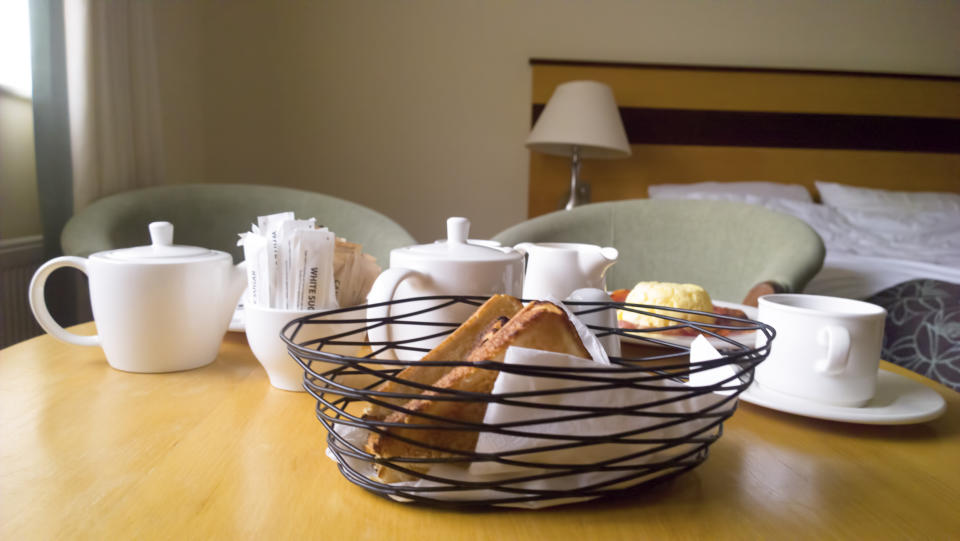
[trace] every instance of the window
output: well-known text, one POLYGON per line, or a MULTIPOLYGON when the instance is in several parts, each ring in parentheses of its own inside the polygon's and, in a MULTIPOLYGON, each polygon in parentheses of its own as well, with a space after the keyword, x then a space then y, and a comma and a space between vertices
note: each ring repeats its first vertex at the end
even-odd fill
POLYGON ((25 97, 30 97, 32 92, 30 27, 29 10, 29 0, 0 0, 0 89, 25 97))

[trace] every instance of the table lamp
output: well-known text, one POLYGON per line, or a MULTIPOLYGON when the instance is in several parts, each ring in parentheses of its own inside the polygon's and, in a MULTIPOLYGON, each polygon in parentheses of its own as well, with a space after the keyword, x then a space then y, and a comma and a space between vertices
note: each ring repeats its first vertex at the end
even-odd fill
POLYGON ((594 81, 572 81, 558 85, 538 119, 526 141, 526 148, 546 154, 571 157, 571 193, 565 208, 569 210, 577 205, 577 193, 581 158, 624 158, 630 156, 631 151, 612 91, 606 84, 594 81))

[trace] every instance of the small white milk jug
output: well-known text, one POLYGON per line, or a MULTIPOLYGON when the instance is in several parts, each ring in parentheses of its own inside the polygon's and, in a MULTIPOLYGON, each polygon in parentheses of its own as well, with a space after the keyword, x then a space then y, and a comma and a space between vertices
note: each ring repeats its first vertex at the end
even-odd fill
POLYGON ((516 250, 527 254, 522 298, 530 300, 542 299, 548 296, 552 296, 558 299, 566 299, 573 291, 584 288, 593 288, 605 290, 605 273, 616 261, 619 254, 616 248, 577 243, 522 243, 515 246, 516 250))

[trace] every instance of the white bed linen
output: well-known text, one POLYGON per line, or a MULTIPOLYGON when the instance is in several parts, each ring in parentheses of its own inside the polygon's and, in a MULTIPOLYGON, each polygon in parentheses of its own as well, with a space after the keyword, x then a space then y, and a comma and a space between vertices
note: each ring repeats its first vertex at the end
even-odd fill
POLYGON ((960 270, 954 267, 909 260, 844 253, 832 253, 828 251, 822 268, 805 288, 804 293, 859 299, 865 299, 883 290, 903 282, 915 279, 932 279, 960 284, 960 270))
POLYGON ((914 279, 935 279, 960 284, 960 213, 940 212, 899 212, 845 211, 822 205, 783 200, 767 200, 760 204, 770 209, 794 215, 811 225, 824 240, 827 252, 823 267, 805 288, 804 293, 863 299, 897 284, 914 279))
POLYGON ((809 202, 737 192, 695 192, 675 193, 667 191, 662 194, 650 192, 652 198, 677 198, 730 200, 760 205, 772 210, 792 215, 808 223, 823 239, 827 252, 823 267, 805 289, 806 293, 863 299, 894 285, 913 279, 934 279, 960 284, 960 212, 943 211, 845 209, 809 202))

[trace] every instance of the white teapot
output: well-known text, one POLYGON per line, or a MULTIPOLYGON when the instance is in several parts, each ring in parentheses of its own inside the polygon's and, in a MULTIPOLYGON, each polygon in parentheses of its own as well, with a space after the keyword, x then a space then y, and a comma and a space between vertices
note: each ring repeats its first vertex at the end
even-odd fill
MULTIPOLYGON (((443 326, 423 325, 423 323, 463 323, 477 307, 462 303, 430 310, 449 301, 426 300, 395 303, 381 306, 376 304, 418 297, 448 295, 477 296, 488 296, 500 293, 520 296, 523 282, 523 254, 510 248, 499 247, 491 242, 468 240, 470 222, 466 218, 452 217, 447 220, 447 237, 445 241, 393 249, 390 255, 390 268, 379 275, 367 297, 369 306, 367 313, 368 319, 380 319, 427 310, 424 314, 402 318, 402 322, 377 326, 367 329, 370 342, 390 342, 429 350, 443 340, 443 336, 424 339, 420 338, 452 329, 449 325, 443 326)), ((416 360, 423 356, 423 351, 392 349, 378 356, 387 359, 416 360)), ((373 344, 374 351, 379 347, 373 344)))
POLYGON ((515 249, 528 255, 522 296, 526 299, 540 299, 550 296, 560 299, 566 299, 575 290, 586 288, 605 290, 605 271, 615 263, 619 255, 616 248, 576 243, 522 243, 515 246, 515 249))
POLYGON ((173 225, 167 222, 153 222, 149 226, 152 245, 94 253, 88 258, 68 256, 52 259, 37 270, 30 284, 29 301, 35 317, 42 328, 56 338, 75 345, 102 346, 109 365, 121 371, 150 373, 186 370, 207 365, 215 359, 238 301, 246 286, 246 275, 242 263, 235 266, 229 253, 196 247, 173 245, 173 225), (98 335, 84 336, 65 331, 51 316, 45 303, 44 288, 47 278, 53 271, 63 267, 75 268, 88 275, 91 304, 98 335))

